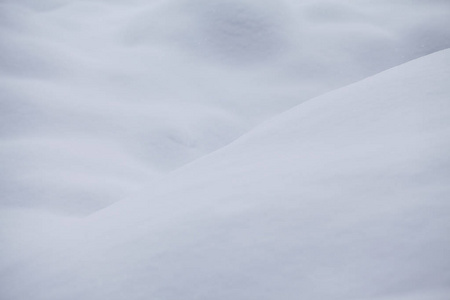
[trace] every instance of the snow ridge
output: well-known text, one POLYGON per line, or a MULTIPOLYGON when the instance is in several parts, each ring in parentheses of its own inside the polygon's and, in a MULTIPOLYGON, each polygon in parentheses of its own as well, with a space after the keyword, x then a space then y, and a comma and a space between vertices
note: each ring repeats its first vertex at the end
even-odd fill
POLYGON ((312 299, 368 299, 372 300, 401 299, 448 299, 450 239, 448 235, 450 224, 448 220, 450 191, 450 104, 449 99, 450 49, 405 64, 307 102, 261 125, 231 144, 173 172, 132 199, 120 202, 91 216, 80 223, 66 228, 69 237, 53 238, 50 251, 30 255, 29 260, 17 261, 5 281, 3 290, 8 300, 97 299, 312 299))

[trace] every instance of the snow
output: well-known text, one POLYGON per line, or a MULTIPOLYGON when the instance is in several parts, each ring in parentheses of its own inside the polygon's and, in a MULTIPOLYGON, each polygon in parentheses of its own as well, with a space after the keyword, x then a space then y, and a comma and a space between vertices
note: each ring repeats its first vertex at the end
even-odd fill
POLYGON ((189 299, 446 300, 450 297, 449 235, 450 157, 450 86, 450 2, 439 0, 283 1, 261 0, 108 0, 74 1, 64 0, 2 0, 0 9, 0 300, 189 299))
POLYGON ((66 225, 65 230, 55 229, 48 247, 35 250, 28 258, 16 258, 19 262, 9 266, 3 289, 7 299, 254 299, 439 299, 448 299, 450 238, 449 197, 450 101, 449 103, 450 50, 445 50, 386 71, 357 83, 308 101, 258 126, 231 144, 166 175, 154 185, 149 185, 127 201, 121 201, 82 220, 66 225))
POLYGON ((31 207, 68 214, 86 215, 125 198, 143 184, 226 145, 262 122, 308 99, 420 56, 450 47, 450 7, 448 1, 428 0, 377 1, 257 0, 192 0, 136 1, 3 0, 0 4, 0 109, 1 159, 4 170, 0 176, 1 206, 10 208, 31 207))

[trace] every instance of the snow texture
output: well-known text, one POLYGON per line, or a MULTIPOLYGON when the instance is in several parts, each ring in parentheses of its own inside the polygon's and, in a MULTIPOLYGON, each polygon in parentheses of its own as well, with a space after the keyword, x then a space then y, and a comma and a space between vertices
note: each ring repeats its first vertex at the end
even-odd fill
POLYGON ((308 0, 194 0, 134 1, 2 0, 0 6, 0 160, 3 169, 0 175, 1 208, 34 208, 78 215, 86 215, 119 200, 125 199, 142 185, 228 144, 258 124, 310 98, 420 56, 450 47, 450 2, 433 0, 365 0, 361 1, 339 0, 328 1, 308 0))
POLYGON ((0 300, 145 300, 199 299, 248 300, 446 300, 450 299, 450 93, 450 2, 445 0, 280 0, 39 0, 1 0, 0 5, 0 300))
MULTIPOLYGON (((449 100, 450 51, 446 50, 392 69, 344 88, 306 102, 257 127, 233 143, 166 176, 154 186, 149 186, 131 199, 117 203, 78 222, 67 220, 52 231, 47 248, 35 241, 39 247, 20 256, 13 249, 5 257, 15 257, 16 262, 6 262, 2 289, 6 299, 231 299, 441 299, 448 299, 450 278, 449 198, 450 194, 450 104, 449 100)), ((26 243, 33 245, 31 238, 21 240, 20 231, 10 234, 9 246, 26 243)), ((41 223, 49 227, 55 222, 50 219, 41 223)))

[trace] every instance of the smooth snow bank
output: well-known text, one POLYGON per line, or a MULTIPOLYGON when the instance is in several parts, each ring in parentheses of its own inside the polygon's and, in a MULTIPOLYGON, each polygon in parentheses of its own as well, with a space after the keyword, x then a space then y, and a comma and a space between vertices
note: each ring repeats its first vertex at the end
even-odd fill
POLYGON ((309 299, 444 300, 449 298, 450 270, 450 220, 450 121, 450 50, 445 50, 392 69, 352 85, 304 103, 256 128, 230 145, 172 173, 134 199, 118 203, 87 218, 82 226, 68 227, 67 233, 74 241, 55 239, 47 251, 11 265, 2 279, 4 298, 9 300, 96 299, 259 299, 309 299))
POLYGON ((130 195, 142 184, 224 146, 263 121, 312 97, 412 59, 450 46, 450 2, 435 0, 301 0, 166 0, 162 1, 130 0, 92 0, 88 1, 52 0, 1 0, 0 6, 0 162, 2 169, 0 176, 0 206, 12 208, 38 208, 67 213, 87 214, 130 195))

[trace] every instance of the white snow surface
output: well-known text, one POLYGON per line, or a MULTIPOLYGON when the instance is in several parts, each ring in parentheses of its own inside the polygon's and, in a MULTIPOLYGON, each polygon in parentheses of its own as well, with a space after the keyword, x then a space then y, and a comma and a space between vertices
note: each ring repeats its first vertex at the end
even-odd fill
POLYGON ((134 299, 226 299, 393 300, 446 300, 450 298, 450 201, 450 50, 444 50, 388 70, 359 82, 305 102, 258 126, 229 145, 164 176, 132 197, 78 220, 41 217, 34 221, 21 210, 10 215, 14 220, 26 219, 29 228, 6 226, 3 237, 9 241, 3 250, 1 276, 3 299, 11 300, 134 299))
POLYGON ((262 122, 310 98, 418 57, 450 47, 450 0, 151 0, 1 0, 0 5, 0 192, 0 206, 5 209, 32 208, 75 215, 86 215, 117 201, 125 199, 145 184, 229 143, 262 122))
POLYGON ((253 300, 450 300, 450 49, 450 0, 4 0, 0 0, 0 300, 179 300, 253 300))

